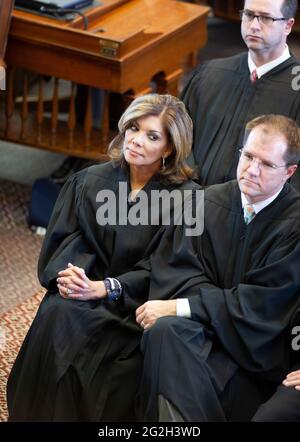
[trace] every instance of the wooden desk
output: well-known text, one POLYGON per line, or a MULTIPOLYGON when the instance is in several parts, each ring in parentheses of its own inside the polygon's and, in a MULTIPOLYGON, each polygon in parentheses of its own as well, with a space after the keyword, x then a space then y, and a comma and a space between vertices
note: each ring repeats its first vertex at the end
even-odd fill
POLYGON ((81 136, 76 125, 74 101, 75 95, 75 83, 103 89, 132 97, 152 91, 153 80, 159 92, 167 92, 177 94, 178 83, 184 70, 193 66, 196 52, 207 43, 206 17, 210 8, 172 0, 102 0, 102 5, 89 9, 86 14, 89 20, 88 29, 82 30, 83 20, 79 17, 69 22, 48 18, 17 10, 13 12, 5 62, 11 67, 9 77, 9 89, 7 95, 6 118, 0 118, 0 137, 16 142, 70 154, 93 158, 105 153, 107 148, 109 109, 105 107, 101 138, 92 128, 92 113, 91 90, 88 92, 85 122, 81 136), (32 116, 26 98, 28 91, 28 81, 25 75, 23 89, 23 101, 17 116, 12 90, 15 67, 56 78, 53 94, 52 115, 47 121, 44 117, 43 106, 43 79, 40 80, 39 95, 34 117, 32 116), (68 121, 64 126, 58 119, 59 98, 58 93, 58 78, 72 81, 68 121))

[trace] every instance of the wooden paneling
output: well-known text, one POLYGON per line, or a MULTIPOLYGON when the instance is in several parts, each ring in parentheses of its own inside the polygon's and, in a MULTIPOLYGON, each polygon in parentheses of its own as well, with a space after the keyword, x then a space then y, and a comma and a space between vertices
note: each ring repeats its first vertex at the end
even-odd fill
POLYGON ((6 48, 7 40, 8 33, 10 24, 10 19, 13 6, 13 0, 1 0, 0 3, 0 63, 3 64, 4 57, 6 48))

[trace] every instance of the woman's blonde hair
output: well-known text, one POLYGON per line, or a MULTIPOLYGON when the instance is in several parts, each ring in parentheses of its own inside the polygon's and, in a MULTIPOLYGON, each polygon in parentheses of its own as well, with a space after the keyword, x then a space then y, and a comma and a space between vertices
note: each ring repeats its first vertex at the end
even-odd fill
POLYGON ((154 93, 138 97, 130 104, 121 117, 118 124, 119 133, 111 142, 109 146, 108 152, 112 160, 116 161, 123 165, 125 162, 123 151, 123 145, 126 131, 137 119, 147 116, 159 116, 163 126, 167 134, 169 144, 172 149, 171 153, 166 159, 165 164, 165 168, 159 171, 158 176, 161 182, 170 183, 178 183, 186 181, 194 176, 194 171, 186 162, 187 158, 191 152, 193 135, 193 124, 191 119, 187 112, 184 103, 177 98, 167 94, 162 95, 154 93))

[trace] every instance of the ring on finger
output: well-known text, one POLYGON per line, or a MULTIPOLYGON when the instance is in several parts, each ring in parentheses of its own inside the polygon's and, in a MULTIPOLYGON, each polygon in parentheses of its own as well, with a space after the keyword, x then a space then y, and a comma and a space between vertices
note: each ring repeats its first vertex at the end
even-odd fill
POLYGON ((66 292, 68 295, 73 293, 73 290, 69 288, 67 288, 66 292))

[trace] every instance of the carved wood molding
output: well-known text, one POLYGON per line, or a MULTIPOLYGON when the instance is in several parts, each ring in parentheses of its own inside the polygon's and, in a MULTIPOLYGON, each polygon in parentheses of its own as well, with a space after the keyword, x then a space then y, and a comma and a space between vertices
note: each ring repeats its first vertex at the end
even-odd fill
POLYGON ((10 20, 13 7, 14 3, 14 0, 7 0, 0 2, 0 64, 4 65, 4 58, 6 47, 8 33, 10 24, 10 20))

